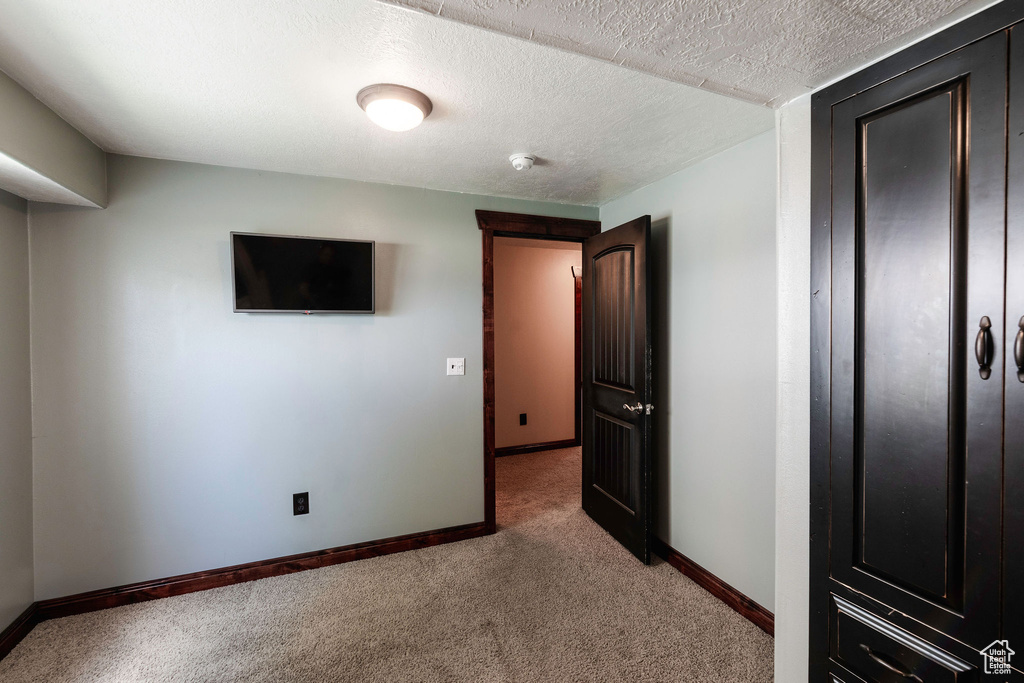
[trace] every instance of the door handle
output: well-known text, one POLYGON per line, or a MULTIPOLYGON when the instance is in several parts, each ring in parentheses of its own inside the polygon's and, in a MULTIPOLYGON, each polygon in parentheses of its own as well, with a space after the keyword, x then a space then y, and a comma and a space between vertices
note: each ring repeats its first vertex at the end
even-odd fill
POLYGON ((980 321, 978 334, 976 339, 975 348, 976 357, 979 367, 979 373, 982 380, 986 380, 990 378, 991 374, 991 365, 994 355, 994 344, 991 329, 992 325, 988 316, 983 316, 980 321))
POLYGON ((882 667, 906 679, 916 681, 919 683, 923 683, 922 679, 915 674, 904 667, 901 663, 889 656, 881 653, 876 653, 868 646, 864 644, 860 644, 860 648, 865 651, 868 656, 882 667))
POLYGON ((633 413, 639 413, 644 410, 644 405, 638 402, 636 406, 631 406, 627 404, 623 404, 623 408, 628 410, 633 413))
POLYGON ((1018 370, 1017 377, 1020 382, 1024 384, 1024 316, 1019 321, 1019 330, 1016 336, 1014 346, 1014 359, 1018 370))

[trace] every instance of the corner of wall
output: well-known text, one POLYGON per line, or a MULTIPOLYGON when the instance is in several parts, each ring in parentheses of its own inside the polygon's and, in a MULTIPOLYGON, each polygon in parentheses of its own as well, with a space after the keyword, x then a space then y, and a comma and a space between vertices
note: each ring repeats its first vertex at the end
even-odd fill
POLYGON ((35 459, 35 377, 33 361, 33 326, 34 318, 33 309, 32 220, 34 202, 26 202, 27 266, 28 280, 27 284, 28 296, 29 388, 30 414, 30 445, 29 454, 31 461, 31 507, 30 511, 31 529, 31 546, 32 590, 33 600, 36 600, 36 544, 35 533, 36 505, 35 486, 36 482, 35 459))
POLYGON ((0 324, 0 529, 0 625, 0 632, 34 602, 34 554, 32 494, 31 369, 30 365, 28 206, 25 200, 0 192, 0 324))
POLYGON ((808 583, 810 352, 809 348, 810 218, 810 95, 805 95, 777 109, 778 202, 777 207, 777 283, 778 289, 777 322, 776 445, 776 622, 775 680, 783 681, 807 680, 808 583))
POLYGON ((5 115, 0 122, 0 152, 6 161, 5 187, 22 196, 58 203, 104 207, 107 202, 105 152, 88 138, 10 77, 0 71, 0 100, 3 104, 5 115))

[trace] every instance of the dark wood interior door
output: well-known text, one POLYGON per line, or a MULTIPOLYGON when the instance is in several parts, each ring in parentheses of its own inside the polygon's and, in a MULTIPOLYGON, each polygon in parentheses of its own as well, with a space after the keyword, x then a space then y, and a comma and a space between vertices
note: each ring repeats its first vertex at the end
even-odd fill
POLYGON ((646 565, 650 562, 651 488, 651 415, 650 276, 647 256, 650 242, 650 216, 645 216, 588 239, 584 244, 583 263, 583 432, 582 436, 583 476, 582 505, 590 516, 646 565))
MULTIPOLYGON (((1005 116, 1007 40, 1002 32, 847 99, 833 107, 832 270, 831 518, 830 587, 835 596, 867 597, 917 621, 979 650, 999 634, 1003 365, 997 349, 1002 346, 1004 287, 1005 116)), ((887 680, 886 662, 894 655, 851 647, 847 665, 872 679, 887 680)), ((845 633, 833 622, 833 659, 845 633)), ((852 614, 841 598, 835 615, 852 614)))

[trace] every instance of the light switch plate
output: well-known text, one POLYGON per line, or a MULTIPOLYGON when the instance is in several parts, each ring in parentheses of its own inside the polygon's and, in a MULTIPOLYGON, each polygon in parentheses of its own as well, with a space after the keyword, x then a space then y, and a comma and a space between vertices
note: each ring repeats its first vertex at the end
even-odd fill
POLYGON ((451 376, 456 375, 460 376, 465 375, 465 358, 447 358, 447 375, 451 376))

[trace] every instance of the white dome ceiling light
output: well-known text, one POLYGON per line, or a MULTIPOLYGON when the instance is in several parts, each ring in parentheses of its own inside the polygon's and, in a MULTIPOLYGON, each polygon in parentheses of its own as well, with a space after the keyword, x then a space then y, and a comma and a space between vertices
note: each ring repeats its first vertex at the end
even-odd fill
POLYGON ((394 84, 375 84, 363 88, 357 94, 356 98, 359 105, 373 122, 389 131, 400 132, 408 131, 419 125, 432 111, 432 103, 426 95, 414 89, 394 84))
POLYGON ((536 159, 534 155, 526 153, 518 153, 510 155, 509 160, 516 171, 528 170, 532 168, 536 159))

